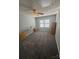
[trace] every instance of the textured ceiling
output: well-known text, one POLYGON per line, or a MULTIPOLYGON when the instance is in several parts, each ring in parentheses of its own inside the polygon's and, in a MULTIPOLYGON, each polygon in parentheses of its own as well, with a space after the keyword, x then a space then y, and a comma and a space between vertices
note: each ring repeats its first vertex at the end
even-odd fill
POLYGON ((19 0, 20 11, 21 10, 25 12, 28 12, 32 10, 32 9, 36 9, 40 12, 43 12, 49 14, 52 12, 52 13, 56 11, 58 9, 60 4, 60 0, 19 0))

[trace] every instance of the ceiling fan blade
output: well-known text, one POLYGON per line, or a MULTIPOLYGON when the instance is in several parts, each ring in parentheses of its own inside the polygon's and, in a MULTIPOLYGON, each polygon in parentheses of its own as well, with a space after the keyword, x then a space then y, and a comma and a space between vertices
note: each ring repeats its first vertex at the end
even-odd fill
POLYGON ((44 13, 39 12, 38 13, 36 9, 31 10, 33 11, 32 14, 35 15, 44 15, 44 13))
POLYGON ((44 15, 44 13, 38 13, 36 14, 44 15))

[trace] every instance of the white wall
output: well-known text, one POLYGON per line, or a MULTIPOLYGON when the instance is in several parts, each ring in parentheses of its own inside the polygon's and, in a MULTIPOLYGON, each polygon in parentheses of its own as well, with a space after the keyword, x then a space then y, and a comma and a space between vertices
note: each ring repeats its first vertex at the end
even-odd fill
POLYGON ((31 30, 31 26, 32 28, 35 27, 35 21, 34 17, 31 16, 33 15, 29 14, 25 13, 25 14, 21 12, 20 11, 19 18, 19 32, 30 30, 31 30))
POLYGON ((60 13, 58 11, 56 19, 57 24, 56 31, 56 41, 59 53, 60 53, 60 13))

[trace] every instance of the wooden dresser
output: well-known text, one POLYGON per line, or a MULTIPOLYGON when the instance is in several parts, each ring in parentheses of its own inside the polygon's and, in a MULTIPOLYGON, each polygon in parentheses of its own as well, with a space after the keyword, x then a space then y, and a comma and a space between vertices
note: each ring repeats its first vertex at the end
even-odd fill
POLYGON ((55 35, 56 31, 56 22, 52 22, 50 26, 50 33, 54 35, 55 35))

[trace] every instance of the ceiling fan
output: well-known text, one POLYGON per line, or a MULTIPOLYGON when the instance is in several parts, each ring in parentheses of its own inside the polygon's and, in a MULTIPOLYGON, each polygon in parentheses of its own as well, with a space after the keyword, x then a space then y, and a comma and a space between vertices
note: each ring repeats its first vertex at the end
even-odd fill
POLYGON ((32 10, 32 15, 38 15, 36 16, 43 15, 45 14, 41 12, 39 12, 35 9, 32 10))

